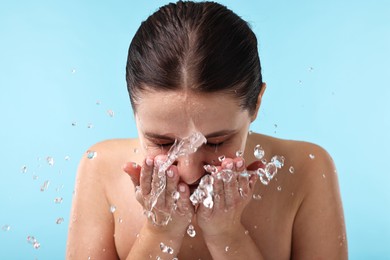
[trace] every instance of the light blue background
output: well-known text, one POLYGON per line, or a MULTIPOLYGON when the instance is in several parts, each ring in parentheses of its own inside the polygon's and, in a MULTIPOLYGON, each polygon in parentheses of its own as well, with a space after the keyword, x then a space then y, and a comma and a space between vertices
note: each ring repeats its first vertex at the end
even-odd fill
MULTIPOLYGON (((73 188, 78 161, 90 145, 103 139, 136 136, 135 128, 125 83, 125 63, 129 43, 141 21, 168 1, 57 1, 1 1, 0 6, 0 86, 1 126, 0 130, 1 152, 0 226, 10 225, 9 231, 0 230, 0 259, 63 259, 65 255, 66 239, 73 188), (28 235, 35 236, 42 246, 35 250, 26 240, 28 235), (40 188, 46 179, 50 181, 48 189, 41 193, 40 188), (52 167, 45 161, 50 155, 56 160, 52 167), (64 197, 61 204, 54 203, 55 197, 64 197), (109 108, 115 112, 114 118, 106 114, 109 108), (65 221, 61 224, 54 223, 61 216, 65 221), (28 168, 26 174, 20 171, 24 165, 28 168)), ((283 138, 304 140, 316 143, 326 148, 333 157, 338 168, 341 191, 344 206, 349 244, 350 259, 390 259, 390 180, 388 166, 390 136, 390 86, 388 78, 390 72, 390 2, 385 0, 362 1, 352 0, 305 1, 257 0, 221 1, 250 23, 258 37, 264 78, 268 85, 259 119, 252 126, 252 130, 283 138)))

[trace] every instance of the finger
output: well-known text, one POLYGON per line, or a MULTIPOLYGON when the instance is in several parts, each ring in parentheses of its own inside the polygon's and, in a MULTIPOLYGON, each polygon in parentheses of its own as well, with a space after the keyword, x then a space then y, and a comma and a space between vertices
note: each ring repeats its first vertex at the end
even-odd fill
POLYGON ((220 173, 215 173, 211 175, 214 177, 213 192, 214 207, 213 208, 218 210, 225 209, 224 190, 224 184, 221 176, 220 173))
POLYGON ((157 155, 154 159, 154 166, 151 183, 151 193, 155 196, 154 200, 156 200, 155 205, 160 208, 165 206, 165 202, 166 178, 166 172, 159 172, 160 168, 162 165, 166 160, 167 156, 165 155, 157 155))
POLYGON ((225 209, 230 209, 234 207, 236 203, 240 198, 238 181, 237 180, 237 174, 234 174, 230 180, 231 181, 225 181, 224 184, 225 205, 225 209))
POLYGON ((130 177, 135 187, 140 185, 140 177, 141 167, 135 163, 133 162, 128 162, 124 165, 122 166, 122 170, 127 173, 130 177))
POLYGON ((233 159, 229 158, 225 158, 222 163, 221 166, 224 169, 233 170, 234 166, 234 162, 233 159))
POLYGON ((154 163, 153 158, 149 157, 147 157, 144 161, 143 165, 141 169, 140 176, 140 185, 142 193, 144 196, 150 194, 151 190, 152 175, 153 171, 154 163))
POLYGON ((233 160, 235 168, 234 168, 236 172, 241 172, 245 170, 245 162, 244 158, 240 157, 238 157, 233 160))
POLYGON ((190 220, 194 212, 194 209, 189 198, 190 194, 190 191, 187 184, 183 183, 179 183, 178 186, 178 190, 180 194, 180 196, 176 203, 177 207, 175 211, 175 213, 181 216, 183 216, 187 215, 187 216, 189 219, 190 220))
POLYGON ((179 182, 178 170, 176 166, 172 165, 167 171, 166 186, 165 199, 166 197, 166 205, 170 207, 171 206, 178 200, 178 196, 180 196, 180 192, 179 194, 177 190, 178 180, 179 182))

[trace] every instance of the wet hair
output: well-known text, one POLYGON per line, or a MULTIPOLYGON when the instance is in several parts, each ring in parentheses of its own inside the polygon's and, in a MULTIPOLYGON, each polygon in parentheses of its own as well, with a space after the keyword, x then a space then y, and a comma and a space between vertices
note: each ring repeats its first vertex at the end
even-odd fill
POLYGON ((161 7, 144 21, 141 24, 130 44, 126 69, 126 79, 132 107, 135 113, 139 94, 146 90, 165 91, 189 90, 198 93, 212 93, 219 92, 228 93, 238 98, 240 107, 248 110, 251 114, 255 111, 258 95, 262 86, 261 66, 257 46, 257 39, 247 22, 225 6, 214 2, 204 2, 178 1, 161 7))

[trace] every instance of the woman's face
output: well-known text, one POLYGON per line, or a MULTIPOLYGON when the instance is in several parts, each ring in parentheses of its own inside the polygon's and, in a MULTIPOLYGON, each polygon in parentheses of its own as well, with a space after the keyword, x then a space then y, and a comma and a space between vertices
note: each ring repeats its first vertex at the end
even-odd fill
POLYGON ((187 137, 196 131, 201 133, 207 138, 207 143, 202 146, 194 153, 185 158, 179 157, 177 161, 177 165, 181 180, 190 185, 197 182, 205 173, 203 166, 207 164, 212 164, 216 165, 220 164, 218 157, 224 155, 227 157, 234 158, 237 151, 244 151, 249 126, 253 118, 249 115, 248 111, 239 107, 238 100, 226 94, 216 93, 196 94, 191 92, 179 91, 144 91, 140 96, 137 106, 137 111, 135 115, 139 137, 144 154, 150 156, 155 156, 159 154, 166 154, 176 139, 179 141, 183 138, 187 137))

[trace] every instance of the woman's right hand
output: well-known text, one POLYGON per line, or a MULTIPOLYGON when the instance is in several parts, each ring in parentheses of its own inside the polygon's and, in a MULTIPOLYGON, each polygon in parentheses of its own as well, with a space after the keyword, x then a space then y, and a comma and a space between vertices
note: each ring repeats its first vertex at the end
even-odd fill
POLYGON ((122 169, 129 174, 135 187, 135 193, 137 201, 142 205, 148 218, 148 227, 157 232, 165 232, 175 234, 184 234, 189 224, 194 213, 194 208, 189 199, 190 193, 188 186, 183 183, 179 183, 179 176, 177 167, 173 164, 168 168, 165 174, 165 188, 161 190, 161 182, 164 182, 164 178, 158 177, 159 167, 167 159, 166 155, 157 155, 155 158, 147 157, 144 161, 142 167, 133 163, 127 163, 122 169))

